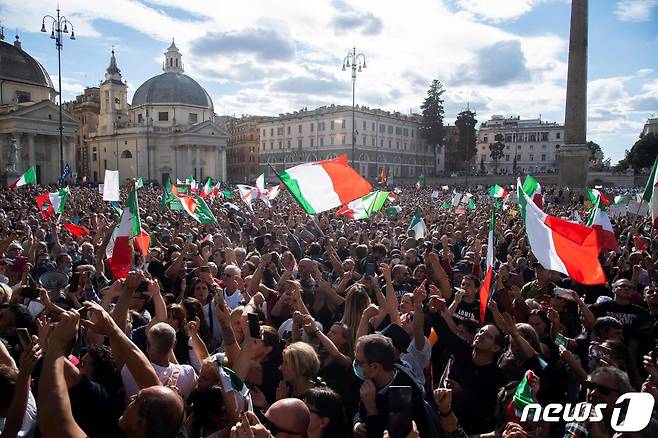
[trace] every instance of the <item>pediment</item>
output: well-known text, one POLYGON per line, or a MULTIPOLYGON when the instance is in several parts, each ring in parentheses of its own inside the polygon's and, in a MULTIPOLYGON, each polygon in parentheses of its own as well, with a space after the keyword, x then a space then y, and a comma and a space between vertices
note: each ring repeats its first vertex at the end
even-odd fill
POLYGON ((228 137, 227 131, 221 126, 209 120, 192 126, 183 132, 186 133, 191 133, 209 135, 213 135, 217 137, 228 137))
MULTIPOLYGON (((59 114, 59 107, 49 100, 45 100, 33 105, 22 107, 18 110, 7 115, 9 117, 34 119, 38 120, 58 122, 59 114)), ((78 120, 72 115, 66 111, 62 111, 62 120, 63 124, 71 124, 78 125, 78 120)))

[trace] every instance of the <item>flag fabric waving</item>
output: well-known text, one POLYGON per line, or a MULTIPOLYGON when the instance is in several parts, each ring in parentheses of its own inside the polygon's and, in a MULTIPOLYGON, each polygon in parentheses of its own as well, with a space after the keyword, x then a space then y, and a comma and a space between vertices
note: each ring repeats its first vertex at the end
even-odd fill
POLYGON ((415 239, 424 238, 427 233, 427 228, 421 214, 421 209, 417 208, 407 230, 407 231, 412 230, 415 232, 415 239))
POLYGON ((194 197, 183 195, 179 197, 183 209, 194 219, 200 223, 203 224, 217 223, 217 220, 203 199, 199 197, 194 197))
POLYGON ((532 387, 531 383, 538 377, 530 370, 528 370, 517 387, 512 399, 508 406, 508 421, 520 422, 524 408, 530 404, 537 402, 532 394, 532 387))
POLYGON ((543 202, 543 197, 541 193, 541 187, 537 180, 533 177, 531 175, 527 175, 523 184, 523 190, 533 202, 541 211, 544 207, 543 202))
POLYGON ((52 193, 47 193, 36 197, 36 202, 39 207, 41 215, 45 220, 56 214, 61 214, 64 209, 67 200, 70 194, 70 189, 67 187, 52 193))
POLYGON ((479 291, 480 313, 480 321, 483 326, 484 324, 487 306, 491 295, 491 289, 493 285, 492 279, 493 277, 494 252, 495 244, 494 240, 495 234, 495 208, 493 208, 490 217, 488 237, 487 255, 486 264, 486 275, 479 291))
POLYGON ((642 197, 642 201, 649 203, 652 221, 654 228, 658 228, 658 174, 657 170, 658 166, 658 156, 657 156, 650 173, 642 197))
POLYGON ((420 190, 423 186, 422 180, 420 179, 419 178, 415 184, 415 188, 416 190, 420 190))
POLYGON ((200 194, 201 197, 205 199, 206 198, 213 192, 214 185, 211 177, 208 177, 205 184, 204 185, 200 194))
POLYGON ((36 184, 37 182, 36 172, 34 166, 30 166, 26 172, 19 178, 13 183, 8 187, 11 189, 16 188, 31 184, 36 184))
POLYGON ((599 245, 601 249, 613 251, 617 249, 617 243, 612 224, 605 210, 604 209, 602 197, 597 196, 594 204, 590 212, 586 225, 597 230, 599 245))
POLYGON ((106 254, 114 279, 126 278, 132 267, 134 247, 136 248, 145 256, 150 245, 150 236, 141 229, 141 223, 139 215, 139 208, 136 188, 133 186, 129 193, 125 207, 122 213, 120 222, 115 228, 106 249, 106 254))
POLYGON ((607 207, 610 203, 610 202, 599 189, 595 188, 593 189, 587 189, 587 191, 588 197, 592 204, 593 206, 596 202, 597 197, 600 197, 602 205, 607 207))
POLYGON ((366 219, 370 217, 373 212, 377 212, 381 210, 389 196, 389 192, 381 191, 375 191, 361 198, 355 200, 341 207, 336 213, 336 215, 345 215, 350 218, 357 219, 366 219))
POLYGON ((343 155, 335 159, 303 164, 287 169, 278 176, 294 198, 308 214, 315 214, 335 208, 368 194, 373 186, 348 165, 347 155, 343 155))
POLYGON ((63 227, 69 231, 72 235, 79 238, 89 236, 90 232, 86 227, 69 223, 67 224, 63 224, 63 227))
POLYGON ((545 269, 557 271, 569 276, 576 282, 587 285, 597 285, 606 283, 606 277, 598 259, 600 250, 597 231, 591 228, 574 223, 548 215, 539 208, 526 193, 519 178, 517 183, 519 202, 529 244, 535 256, 545 269))
POLYGON ((494 198, 501 198, 505 199, 508 195, 508 191, 504 188, 498 185, 493 185, 489 190, 489 196, 493 197, 494 198))

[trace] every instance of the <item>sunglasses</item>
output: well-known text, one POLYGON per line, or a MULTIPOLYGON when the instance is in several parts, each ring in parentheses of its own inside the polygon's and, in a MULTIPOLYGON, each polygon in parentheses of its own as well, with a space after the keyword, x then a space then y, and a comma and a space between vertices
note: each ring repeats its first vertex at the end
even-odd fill
POLYGON ((602 395, 606 396, 611 394, 612 392, 616 393, 620 392, 617 389, 611 388, 604 385, 601 385, 595 382, 587 380, 585 383, 586 388, 591 391, 598 390, 602 395))
POLYGON ((277 426, 265 416, 265 414, 261 412, 262 416, 261 417, 261 422, 265 428, 269 431, 272 436, 276 436, 280 432, 292 435, 299 435, 299 433, 283 429, 277 426))

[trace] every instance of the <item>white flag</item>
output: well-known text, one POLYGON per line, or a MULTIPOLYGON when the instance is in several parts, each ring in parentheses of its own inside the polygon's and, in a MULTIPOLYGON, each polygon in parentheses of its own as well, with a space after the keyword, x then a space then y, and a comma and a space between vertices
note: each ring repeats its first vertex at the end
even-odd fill
POLYGON ((105 174, 103 192, 103 200, 108 201, 120 201, 119 176, 119 171, 109 170, 105 169, 105 174))

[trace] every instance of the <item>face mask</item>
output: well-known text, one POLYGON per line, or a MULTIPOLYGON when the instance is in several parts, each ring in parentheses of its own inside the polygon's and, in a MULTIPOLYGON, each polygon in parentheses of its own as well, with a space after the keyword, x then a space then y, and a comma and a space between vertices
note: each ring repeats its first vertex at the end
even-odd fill
POLYGON ((362 368, 357 364, 355 360, 353 360, 353 371, 356 376, 360 379, 364 381, 368 379, 367 378, 364 373, 362 368))
POLYGON ((72 267, 70 266, 68 266, 64 268, 63 272, 67 274, 70 274, 72 271, 72 267))

